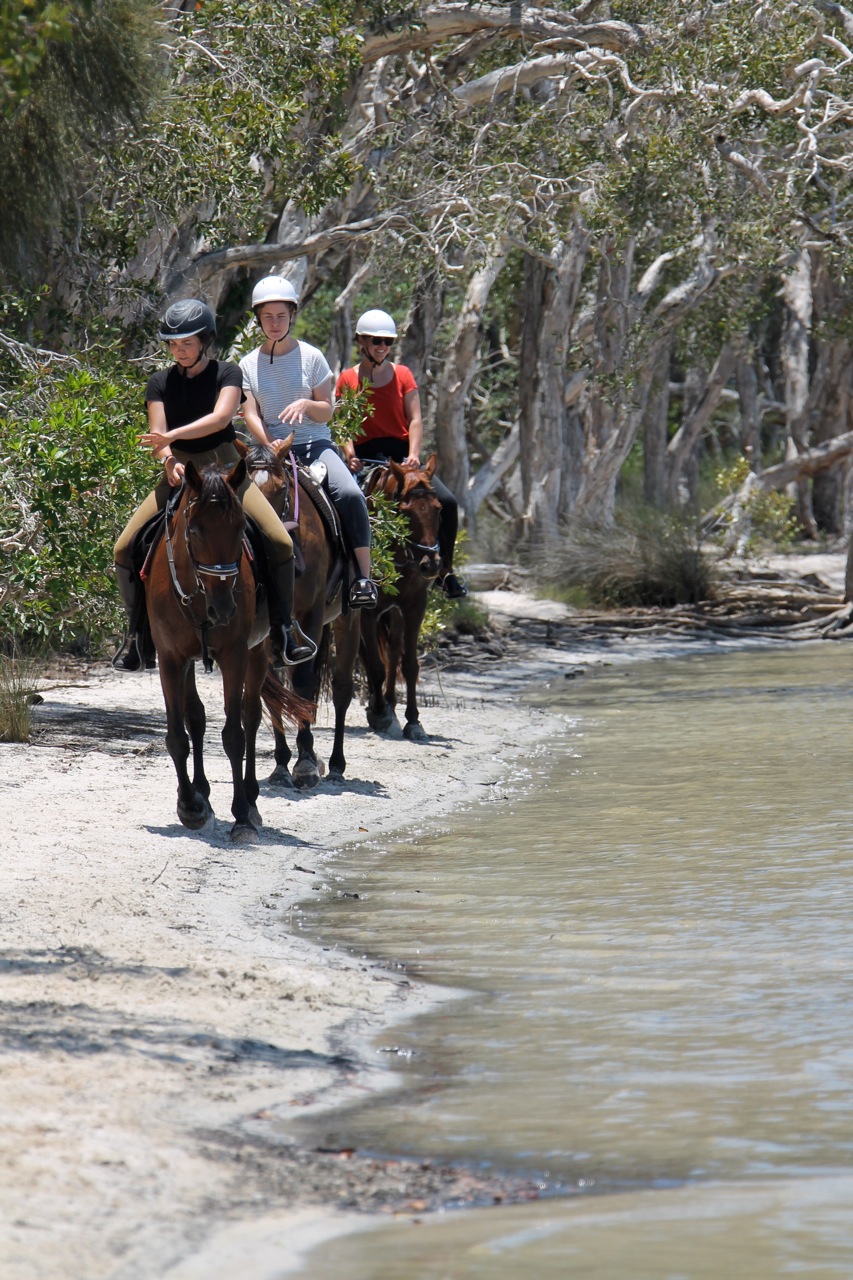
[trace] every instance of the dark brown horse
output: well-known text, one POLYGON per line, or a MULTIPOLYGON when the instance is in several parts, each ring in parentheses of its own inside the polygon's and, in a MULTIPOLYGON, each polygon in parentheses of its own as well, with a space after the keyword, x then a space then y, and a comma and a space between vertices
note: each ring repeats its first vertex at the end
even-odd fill
POLYGON ((396 684, 398 668, 402 670, 407 692, 404 736, 412 740, 423 740, 426 735, 419 721, 416 689, 419 670, 418 640, 426 610, 428 590, 440 571, 438 532, 441 506, 431 484, 437 461, 434 453, 422 469, 404 468, 393 461, 375 470, 367 479, 365 490, 369 505, 373 495, 381 493, 394 501, 410 523, 409 538, 395 548, 396 595, 381 588, 377 608, 363 615, 361 625, 361 657, 368 683, 367 719, 370 727, 379 732, 386 732, 396 720, 396 684))
MULTIPOLYGON (((296 580, 293 612, 302 629, 317 645, 316 658, 288 669, 295 693, 314 705, 330 682, 335 715, 334 738, 328 773, 330 781, 341 781, 345 770, 344 741, 346 715, 353 697, 353 673, 358 644, 359 624, 358 611, 342 612, 345 570, 335 538, 301 481, 294 486, 294 471, 288 455, 293 436, 267 446, 252 446, 247 457, 250 472, 271 504, 292 529, 304 566, 296 580), (335 661, 331 662, 331 640, 334 633, 335 661)), ((296 737, 297 760, 290 773, 287 769, 293 756, 283 732, 276 731, 276 768, 268 781, 305 790, 319 784, 321 776, 312 733, 313 716, 301 720, 296 737)))
POLYGON ((186 464, 184 489, 176 510, 166 517, 165 533, 154 550, 145 574, 146 601, 152 636, 156 648, 167 717, 166 743, 178 776, 178 818, 189 829, 201 828, 211 815, 210 786, 204 772, 203 749, 206 716, 195 682, 195 661, 202 659, 209 670, 214 659, 222 672, 226 719, 222 734, 223 747, 230 761, 233 787, 231 840, 244 841, 256 839, 258 783, 256 776, 255 746, 263 699, 274 721, 286 715, 294 719, 311 711, 269 672, 266 610, 257 610, 254 578, 244 543, 246 518, 238 492, 246 476, 246 462, 242 458, 227 475, 214 466, 200 472, 191 461, 186 464), (193 778, 187 772, 191 741, 193 758, 193 778))

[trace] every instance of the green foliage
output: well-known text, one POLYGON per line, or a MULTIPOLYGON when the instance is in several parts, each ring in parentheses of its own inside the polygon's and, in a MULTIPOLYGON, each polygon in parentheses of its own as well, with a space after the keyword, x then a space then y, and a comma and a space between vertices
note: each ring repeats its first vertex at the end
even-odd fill
POLYGON ((358 388, 346 387, 336 400, 334 413, 330 425, 334 443, 339 445, 356 438, 362 434, 362 425, 369 409, 369 388, 359 386, 358 388))
POLYGON ((118 614, 111 553, 116 536, 153 479, 150 456, 138 447, 138 433, 143 426, 139 385, 120 371, 101 373, 80 369, 54 382, 41 408, 24 394, 20 396, 21 415, 10 412, 0 419, 0 538, 12 552, 3 566, 0 596, 6 595, 0 615, 0 639, 13 636, 54 646, 86 647, 115 630, 118 614))
POLYGON ((52 43, 69 39, 74 34, 72 7, 87 12, 91 10, 91 0, 85 0, 75 6, 43 0, 0 0, 0 116, 9 116, 31 90, 33 80, 43 63, 52 43))
POLYGON ((28 24, 26 12, 11 21, 6 4, 0 12, 0 33, 7 34, 16 24, 23 42, 0 67, 7 70, 5 108, 0 116, 0 272, 24 271, 33 276, 39 273, 61 214, 85 183, 87 162, 98 156, 117 124, 139 122, 158 78, 156 7, 152 0, 94 0, 64 5, 28 4, 33 22, 28 24))
MULTIPOLYGON (((753 487, 748 493, 743 505, 743 511, 750 531, 746 543, 747 550, 754 551, 764 545, 783 550, 791 547, 799 533, 799 526, 796 516, 796 501, 783 492, 753 487)), ((741 458, 730 465, 717 471, 716 479, 719 490, 723 495, 736 493, 747 480, 750 470, 747 459, 741 458)), ((733 518, 728 512, 715 536, 720 543, 724 543, 733 518)))
POLYGON ((368 503, 371 528, 371 574, 375 581, 390 595, 397 594, 396 581, 399 574, 394 563, 395 549, 408 540, 410 532, 409 521, 405 514, 400 512, 398 504, 386 494, 377 492, 371 496, 368 503))

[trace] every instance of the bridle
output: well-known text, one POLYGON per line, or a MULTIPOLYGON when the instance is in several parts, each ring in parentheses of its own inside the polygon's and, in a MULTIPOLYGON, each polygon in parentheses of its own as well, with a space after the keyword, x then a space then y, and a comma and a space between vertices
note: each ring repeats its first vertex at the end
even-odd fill
MULTIPOLYGON (((183 588, 178 577, 170 526, 170 518, 167 511, 165 523, 165 536, 166 552, 172 586, 179 603, 186 611, 192 623, 201 633, 203 663, 206 671, 212 671, 213 665, 208 652, 207 633, 211 627, 206 608, 204 617, 200 619, 192 604, 199 596, 207 601, 207 592, 203 578, 216 578, 223 582, 231 578, 235 583, 240 573, 240 561, 209 564, 198 561, 193 553, 190 536, 192 508, 197 504, 199 498, 188 498, 183 509, 184 544, 194 577, 194 589, 187 591, 183 588)), ((240 556, 243 551, 243 543, 241 539, 240 556)))
MULTIPOLYGON (((413 536, 406 540, 404 566, 416 564, 419 558, 415 553, 419 552, 425 555, 439 555, 440 545, 437 541, 432 544, 426 544, 415 541, 413 536)), ((420 484, 406 495, 407 502, 416 497, 423 497, 434 496, 434 491, 425 485, 420 484)))

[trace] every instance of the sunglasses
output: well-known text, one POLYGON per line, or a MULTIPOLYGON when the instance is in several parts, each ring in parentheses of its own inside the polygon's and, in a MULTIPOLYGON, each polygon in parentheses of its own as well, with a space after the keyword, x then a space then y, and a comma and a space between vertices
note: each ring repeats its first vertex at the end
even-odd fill
POLYGON ((389 337, 382 337, 370 336, 369 340, 373 345, 377 345, 390 347, 393 345, 394 339, 389 337))

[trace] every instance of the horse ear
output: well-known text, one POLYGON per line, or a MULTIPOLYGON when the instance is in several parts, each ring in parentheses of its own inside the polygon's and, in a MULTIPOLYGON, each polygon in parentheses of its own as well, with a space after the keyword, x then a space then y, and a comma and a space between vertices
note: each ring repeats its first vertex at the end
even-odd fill
POLYGON ((185 464, 184 477, 188 487, 197 493, 201 491, 202 485, 202 477, 197 467, 190 459, 185 464))
POLYGON ((238 493, 246 478, 247 472, 247 466, 245 458, 241 458, 227 477, 227 483, 238 493))
POLYGON ((296 432, 292 432, 283 439, 272 442, 271 447, 277 456, 288 453, 292 447, 296 432))
POLYGON ((238 438, 236 438, 233 442, 240 456, 245 459, 248 455, 248 447, 243 441, 238 438))
POLYGON ((403 490, 407 472, 403 467, 392 459, 389 462, 390 471, 396 481, 399 490, 403 490))
POLYGON ((428 459, 425 465, 422 469, 429 479, 431 480, 436 470, 438 459, 436 453, 432 453, 428 459))

